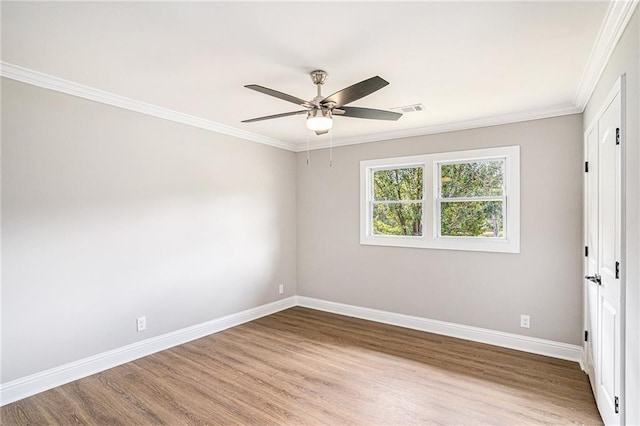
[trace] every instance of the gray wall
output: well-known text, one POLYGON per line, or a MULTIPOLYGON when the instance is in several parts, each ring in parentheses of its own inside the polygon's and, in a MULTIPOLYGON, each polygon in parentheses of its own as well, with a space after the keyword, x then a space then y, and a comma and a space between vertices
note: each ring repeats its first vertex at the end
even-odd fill
POLYGON ((311 151, 311 165, 306 166, 306 153, 298 153, 298 190, 297 201, 298 223, 298 294, 326 300, 548 339, 573 344, 581 344, 582 316, 582 156, 582 114, 448 133, 367 144, 346 146, 335 149, 333 167, 328 167, 328 150, 311 151), (368 159, 509 145, 521 145, 521 254, 510 254, 368 246, 359 245, 359 161, 368 159), (527 330, 519 327, 520 314, 531 315, 531 328, 527 330))
POLYGON ((2 383, 118 347, 263 304, 295 294, 296 254, 295 154, 289 152, 2 79, 2 383), (136 333, 135 318, 146 314, 148 330, 136 333), (285 284, 285 295, 278 295, 279 283, 285 284))
POLYGON ((297 294, 361 306, 577 344, 581 339, 582 209, 582 115, 577 115, 334 149, 334 166, 329 168, 327 150, 311 151, 311 165, 306 166, 306 153, 296 154, 2 79, 2 383, 118 347, 279 299, 277 285, 285 283, 284 297, 297 294), (359 160, 506 145, 521 145, 521 254, 508 254, 366 246, 359 245, 359 160), (136 334, 134 317, 147 315, 148 331, 136 334), (531 314, 532 326, 528 331, 519 327, 519 314, 531 314))
POLYGON ((640 115, 640 13, 636 10, 614 52, 584 112, 584 130, 592 123, 605 98, 621 74, 626 74, 626 140, 623 146, 625 156, 626 174, 625 182, 626 188, 626 230, 625 237, 626 258, 622 265, 626 286, 626 390, 626 423, 630 425, 640 425, 640 351, 640 219, 640 156, 640 127, 638 122, 640 115))

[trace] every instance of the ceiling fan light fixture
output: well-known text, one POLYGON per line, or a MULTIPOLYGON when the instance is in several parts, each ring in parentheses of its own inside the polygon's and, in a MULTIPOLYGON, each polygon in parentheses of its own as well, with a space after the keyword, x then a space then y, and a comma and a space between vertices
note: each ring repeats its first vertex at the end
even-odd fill
POLYGON ((295 104, 305 109, 244 120, 241 123, 247 123, 291 116, 307 114, 306 124, 307 128, 313 131, 319 136, 328 133, 333 126, 332 116, 334 112, 338 116, 364 119, 383 120, 393 121, 397 120, 402 116, 402 112, 395 112, 368 108, 345 106, 348 104, 371 94, 390 84, 380 77, 376 76, 367 79, 325 97, 321 93, 321 88, 327 76, 326 71, 316 70, 311 73, 311 79, 316 87, 317 95, 309 101, 255 84, 246 85, 247 88, 295 104))
POLYGON ((313 131, 327 131, 331 129, 333 125, 333 121, 332 119, 330 110, 314 109, 309 111, 306 122, 307 128, 313 131))

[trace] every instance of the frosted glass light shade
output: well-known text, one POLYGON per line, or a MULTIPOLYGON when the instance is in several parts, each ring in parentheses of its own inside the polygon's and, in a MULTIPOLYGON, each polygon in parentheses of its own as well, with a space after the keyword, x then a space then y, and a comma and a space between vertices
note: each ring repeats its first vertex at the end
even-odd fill
POLYGON ((306 122, 308 129, 315 131, 326 131, 332 128, 333 122, 331 115, 329 111, 313 110, 309 112, 306 122))

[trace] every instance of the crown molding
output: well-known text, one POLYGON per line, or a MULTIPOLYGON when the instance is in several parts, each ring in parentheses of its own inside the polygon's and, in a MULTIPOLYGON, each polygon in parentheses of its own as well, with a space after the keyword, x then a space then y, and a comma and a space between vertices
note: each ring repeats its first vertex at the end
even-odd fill
POLYGON ((101 103, 125 109, 203 129, 291 151, 295 151, 297 146, 292 143, 246 131, 203 118, 179 112, 155 105, 139 101, 76 83, 6 62, 0 61, 0 76, 25 83, 101 103))
POLYGON ((610 58, 628 23, 631 18, 639 0, 613 0, 610 5, 591 52, 580 82, 573 103, 583 112, 610 58))
MULTIPOLYGON (((572 105, 564 105, 538 110, 508 114, 410 129, 346 138, 339 138, 332 141, 332 146, 342 146, 440 133, 492 126, 579 113, 583 112, 614 50, 634 12, 639 0, 613 0, 609 7, 577 89, 572 105)), ((121 108, 211 131, 295 152, 306 151, 306 144, 289 142, 243 130, 207 119, 183 113, 97 89, 6 62, 0 60, 0 76, 36 86, 121 108)), ((328 148, 330 144, 327 139, 311 144, 310 149, 314 150, 328 148)))
MULTIPOLYGON (((397 139, 449 132, 508 124, 520 122, 554 117, 581 113, 582 111, 574 105, 562 105, 542 109, 508 114, 491 116, 482 118, 422 127, 355 137, 334 139, 332 141, 332 146, 334 147, 397 139)), ((312 143, 309 149, 314 150, 328 148, 330 145, 328 139, 321 142, 312 143)), ((295 152, 302 152, 307 150, 306 144, 298 144, 295 152)))

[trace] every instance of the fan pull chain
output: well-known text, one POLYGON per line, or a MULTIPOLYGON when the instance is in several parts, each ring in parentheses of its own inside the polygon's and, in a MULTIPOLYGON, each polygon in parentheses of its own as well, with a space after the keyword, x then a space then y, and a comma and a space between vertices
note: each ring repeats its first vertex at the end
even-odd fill
POLYGON ((310 163, 310 131, 307 131, 307 152, 306 163, 308 167, 310 163))
POLYGON ((329 164, 331 168, 332 166, 333 161, 332 150, 332 130, 329 130, 330 143, 329 146, 329 164))

